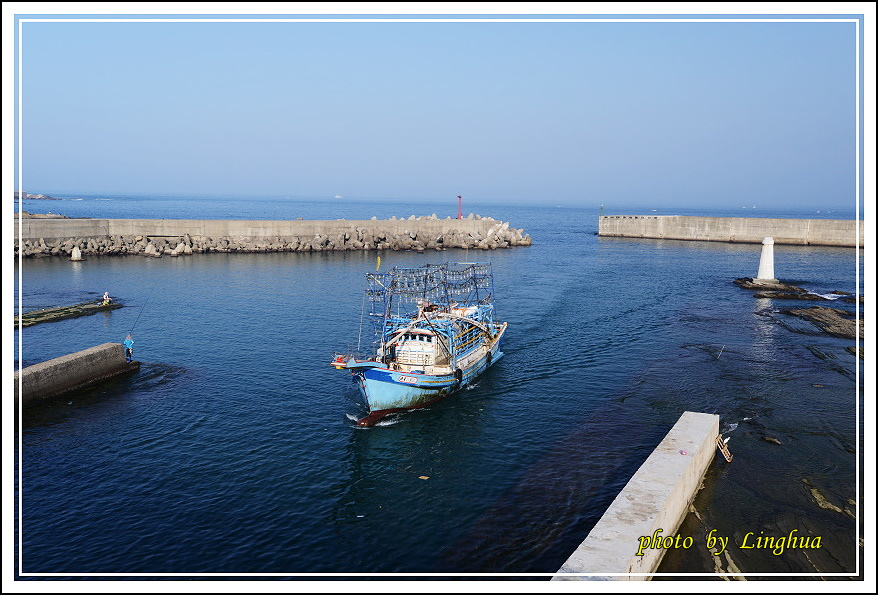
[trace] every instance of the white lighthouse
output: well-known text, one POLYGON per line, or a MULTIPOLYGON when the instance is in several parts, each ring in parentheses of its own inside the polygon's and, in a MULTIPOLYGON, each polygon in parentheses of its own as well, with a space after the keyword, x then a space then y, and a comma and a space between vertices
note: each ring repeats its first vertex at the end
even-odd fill
POLYGON ((757 278, 756 276, 756 281, 771 282, 776 282, 774 271, 774 265, 773 248, 774 242, 772 237, 764 237, 757 278))

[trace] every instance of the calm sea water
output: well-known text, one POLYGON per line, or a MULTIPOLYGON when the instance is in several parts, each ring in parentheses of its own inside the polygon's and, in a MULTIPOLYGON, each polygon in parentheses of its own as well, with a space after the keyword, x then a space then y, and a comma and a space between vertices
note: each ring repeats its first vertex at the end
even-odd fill
MULTIPOLYGON (((862 362, 844 349, 855 342, 826 336, 778 310, 802 304, 756 298, 731 280, 756 274, 761 246, 596 237, 598 209, 507 207, 466 208, 522 227, 534 238, 534 246, 488 252, 383 253, 381 268, 477 258, 494 262, 497 316, 509 323, 503 358, 470 389, 423 410, 397 415, 370 429, 358 428, 353 420, 364 413, 347 374, 328 365, 331 354, 358 342, 364 273, 374 269, 376 253, 212 254, 178 258, 94 257, 78 264, 57 257, 24 261, 21 269, 23 309, 81 302, 108 291, 127 306, 111 312, 23 329, 19 359, 24 366, 134 334, 139 373, 75 393, 29 412, 20 433, 21 568, 26 573, 364 573, 552 573, 562 565, 651 450, 685 410, 718 413, 735 460, 715 462, 680 533, 694 537, 694 547, 670 552, 660 570, 670 573, 713 572, 715 560, 703 543, 709 530, 733 539, 720 564, 749 573, 854 573, 860 553, 856 527, 858 427, 862 362), (793 529, 822 538, 821 549, 783 552, 734 547, 749 533, 781 536, 793 529)), ((94 196, 78 200, 25 202, 23 210, 95 217, 206 218, 359 218, 438 214, 454 216, 457 205, 414 205, 403 203, 94 196)), ((817 292, 856 291, 856 249, 777 246, 774 261, 778 277, 817 292)), ((758 216, 846 218, 838 214, 774 212, 758 216)), ((656 210, 658 214, 711 214, 693 211, 656 210)), ((712 214, 756 216, 750 209, 712 214)), ((836 301, 829 305, 853 311, 855 305, 836 301)))

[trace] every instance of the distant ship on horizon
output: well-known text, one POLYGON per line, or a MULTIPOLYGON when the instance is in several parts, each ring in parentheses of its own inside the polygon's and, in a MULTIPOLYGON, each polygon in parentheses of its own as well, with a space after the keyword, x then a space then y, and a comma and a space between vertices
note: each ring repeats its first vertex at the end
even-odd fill
POLYGON ((334 198, 336 199, 340 199, 343 198, 340 194, 336 194, 334 198))

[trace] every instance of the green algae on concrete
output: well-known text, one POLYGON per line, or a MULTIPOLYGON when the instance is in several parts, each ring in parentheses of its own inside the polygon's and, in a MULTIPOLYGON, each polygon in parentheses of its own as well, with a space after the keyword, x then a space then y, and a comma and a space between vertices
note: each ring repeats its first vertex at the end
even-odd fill
POLYGON ((50 322, 82 316, 89 315, 102 311, 107 311, 123 307, 121 303, 113 302, 106 305, 99 301, 95 302, 89 302, 67 306, 62 306, 31 311, 24 313, 20 316, 16 316, 16 325, 20 324, 22 328, 32 326, 44 322, 50 322))

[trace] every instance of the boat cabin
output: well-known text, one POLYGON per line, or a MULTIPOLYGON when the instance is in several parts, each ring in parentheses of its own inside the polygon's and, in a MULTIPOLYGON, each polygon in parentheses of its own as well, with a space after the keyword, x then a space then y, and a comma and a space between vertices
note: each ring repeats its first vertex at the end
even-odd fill
POLYGON ((418 329, 410 329, 395 337, 393 341, 389 343, 390 353, 395 363, 412 372, 416 369, 423 370, 434 367, 444 367, 449 365, 449 354, 445 343, 434 332, 418 329))

